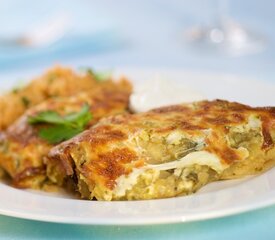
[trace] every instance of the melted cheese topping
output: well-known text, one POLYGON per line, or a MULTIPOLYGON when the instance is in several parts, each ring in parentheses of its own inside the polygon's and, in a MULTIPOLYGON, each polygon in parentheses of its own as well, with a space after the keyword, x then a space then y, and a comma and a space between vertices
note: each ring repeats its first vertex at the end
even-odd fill
POLYGON ((117 184, 114 190, 114 194, 119 197, 125 195, 126 191, 131 189, 137 182, 139 176, 146 174, 146 170, 153 170, 157 175, 161 171, 169 170, 174 169, 181 169, 185 167, 197 164, 198 165, 204 165, 208 166, 217 172, 220 173, 229 166, 225 164, 222 164, 220 159, 214 154, 210 153, 206 151, 196 151, 198 152, 193 152, 177 160, 161 164, 155 165, 149 164, 143 167, 138 169, 134 169, 128 176, 124 175, 119 177, 116 181, 117 184))
POLYGON ((184 168, 184 167, 196 164, 200 165, 204 165, 208 166, 213 169, 219 173, 223 171, 226 167, 226 165, 222 164, 219 158, 215 155, 206 151, 196 151, 198 152, 193 152, 178 160, 162 164, 154 165, 147 165, 145 168, 153 169, 161 171, 179 168, 184 168))

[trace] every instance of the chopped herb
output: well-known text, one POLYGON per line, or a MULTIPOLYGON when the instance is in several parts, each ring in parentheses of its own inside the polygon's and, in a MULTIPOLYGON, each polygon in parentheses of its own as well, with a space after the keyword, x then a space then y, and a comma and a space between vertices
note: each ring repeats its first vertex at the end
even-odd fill
POLYGON ((91 69, 91 68, 87 68, 89 69, 86 69, 87 74, 88 74, 93 77, 96 81, 100 82, 105 81, 109 79, 110 79, 111 75, 111 71, 100 71, 102 72, 97 71, 97 72, 91 69))
POLYGON ((21 164, 20 164, 22 161, 21 157, 19 156, 14 159, 15 167, 17 170, 19 168, 21 164))
POLYGON ((27 97, 23 96, 22 98, 21 96, 21 100, 23 104, 26 108, 28 108, 31 102, 30 101, 27 97))
POLYGON ((12 93, 15 94, 17 94, 20 90, 20 88, 16 87, 12 89, 12 93))
POLYGON ((65 140, 69 139, 74 136, 83 131, 89 122, 93 118, 88 104, 85 104, 79 112, 72 113, 62 116, 54 111, 45 111, 41 112, 34 116, 30 116, 28 119, 28 124, 47 124, 48 126, 43 127, 39 130, 38 135, 43 139, 47 141, 52 144, 58 143, 65 140))

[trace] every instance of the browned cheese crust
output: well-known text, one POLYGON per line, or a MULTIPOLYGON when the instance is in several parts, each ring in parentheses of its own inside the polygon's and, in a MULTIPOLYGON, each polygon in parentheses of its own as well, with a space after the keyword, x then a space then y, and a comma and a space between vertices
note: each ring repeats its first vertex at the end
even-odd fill
POLYGON ((101 120, 98 124, 74 138, 55 147, 50 151, 49 160, 56 163, 59 170, 65 172, 59 181, 63 181, 66 176, 77 178, 78 188, 83 198, 103 200, 146 199, 171 197, 193 193, 201 187, 209 182, 216 180, 236 178, 258 173, 268 169, 274 165, 275 157, 274 143, 275 137, 275 107, 255 108, 237 103, 220 100, 214 101, 205 101, 159 108, 145 113, 131 115, 127 114, 111 117, 101 120), (207 157, 200 157, 202 153, 214 157, 219 161, 206 162, 207 157), (168 167, 172 164, 181 159, 181 167, 168 167), (191 164, 191 155, 193 163, 191 164))
MULTIPOLYGON (((78 112, 86 102, 89 106, 93 117, 89 124, 91 126, 96 123, 101 118, 107 116, 123 113, 127 110, 129 96, 131 92, 131 84, 126 80, 122 80, 118 82, 114 82, 110 80, 95 84, 90 90, 76 94, 75 96, 54 98, 48 100, 36 106, 31 108, 13 124, 8 128, 6 132, 0 135, 0 166, 12 177, 14 186, 21 188, 41 188, 48 179, 46 176, 44 158, 53 145, 50 144, 38 137, 38 129, 42 126, 36 125, 30 125, 28 122, 28 117, 33 116, 42 111, 51 110, 55 111, 61 115, 65 115, 72 112, 78 112)), ((55 176, 60 173, 56 172, 49 173, 50 178, 56 181, 55 176)))

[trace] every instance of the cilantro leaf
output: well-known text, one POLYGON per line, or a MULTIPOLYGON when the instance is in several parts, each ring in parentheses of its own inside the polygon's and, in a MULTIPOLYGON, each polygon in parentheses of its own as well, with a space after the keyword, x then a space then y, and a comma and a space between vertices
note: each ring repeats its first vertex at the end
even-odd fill
POLYGON ((91 114, 89 105, 85 103, 79 112, 75 112, 67 114, 68 115, 62 116, 54 111, 43 111, 34 116, 28 116, 28 123, 33 125, 38 124, 47 124, 38 130, 38 136, 47 141, 52 144, 53 144, 69 139, 74 136, 83 131, 89 122, 92 118, 92 114, 91 114))
POLYGON ((84 129, 78 128, 74 128, 64 125, 56 125, 56 126, 44 128, 40 129, 38 133, 39 137, 45 140, 51 144, 55 144, 71 138, 81 132, 84 129))
POLYGON ((80 127, 85 125, 91 120, 92 116, 90 112, 90 108, 88 104, 85 104, 80 111, 75 113, 71 113, 65 116, 64 117, 65 122, 69 124, 71 124, 69 123, 75 124, 80 127))
POLYGON ((28 123, 32 124, 41 123, 45 123, 60 124, 64 124, 64 120, 57 112, 53 111, 41 111, 43 112, 39 112, 37 115, 33 116, 29 116, 28 121, 28 123))

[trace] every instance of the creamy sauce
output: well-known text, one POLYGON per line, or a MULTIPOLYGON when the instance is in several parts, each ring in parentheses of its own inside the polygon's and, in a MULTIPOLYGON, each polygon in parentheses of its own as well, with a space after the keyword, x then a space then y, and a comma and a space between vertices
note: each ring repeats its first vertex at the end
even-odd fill
POLYGON ((178 82, 165 80, 158 77, 151 81, 145 82, 142 84, 136 84, 134 87, 134 91, 130 98, 130 107, 132 111, 137 113, 140 112, 144 112, 154 108, 176 104, 191 102, 205 99, 205 97, 200 93, 188 87, 183 84, 179 84, 178 82))

